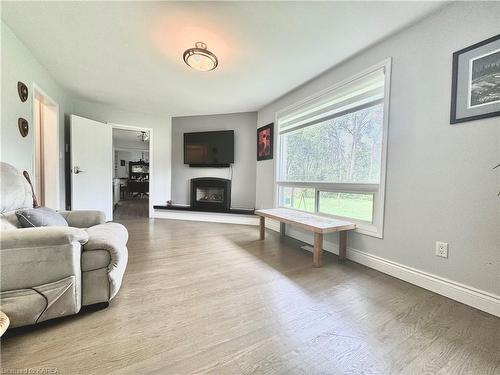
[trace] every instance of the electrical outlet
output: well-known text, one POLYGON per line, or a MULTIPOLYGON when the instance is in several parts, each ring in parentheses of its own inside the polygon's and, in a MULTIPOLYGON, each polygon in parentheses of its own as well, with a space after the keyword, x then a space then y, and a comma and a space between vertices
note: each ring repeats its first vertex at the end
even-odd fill
POLYGON ((435 255, 440 257, 447 258, 448 258, 448 243, 437 241, 436 240, 435 251, 435 255))

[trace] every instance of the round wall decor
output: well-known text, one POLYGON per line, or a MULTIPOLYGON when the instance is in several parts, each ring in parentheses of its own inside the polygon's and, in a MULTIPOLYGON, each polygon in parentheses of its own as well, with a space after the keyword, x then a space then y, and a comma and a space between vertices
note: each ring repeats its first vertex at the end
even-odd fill
POLYGON ((18 93, 20 98, 22 102, 25 102, 27 100, 28 96, 28 90, 27 86, 24 83, 19 81, 17 84, 18 93))
POLYGON ((29 127, 28 122, 26 119, 22 118, 18 118, 18 126, 20 133, 23 136, 21 137, 25 137, 28 135, 29 131, 29 127))

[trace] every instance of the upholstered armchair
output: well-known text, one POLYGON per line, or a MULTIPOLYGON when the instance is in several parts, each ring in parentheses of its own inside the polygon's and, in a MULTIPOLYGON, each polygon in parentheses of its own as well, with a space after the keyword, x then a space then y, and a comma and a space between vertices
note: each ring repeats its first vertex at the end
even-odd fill
POLYGON ((9 317, 12 327, 34 324, 46 320, 78 313, 82 306, 107 303, 116 296, 121 284, 128 258, 127 246, 128 232, 121 224, 109 222, 105 224, 105 215, 99 211, 60 211, 69 226, 20 228, 16 213, 18 209, 33 207, 31 187, 21 173, 9 164, 0 163, 1 194, 0 200, 0 309, 9 317))

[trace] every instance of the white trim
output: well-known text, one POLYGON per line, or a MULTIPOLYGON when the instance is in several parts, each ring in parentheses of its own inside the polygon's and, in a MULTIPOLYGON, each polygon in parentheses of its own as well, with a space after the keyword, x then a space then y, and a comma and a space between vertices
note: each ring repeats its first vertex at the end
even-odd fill
POLYGON ((273 138, 275 145, 275 151, 273 177, 273 206, 274 208, 278 207, 279 197, 279 185, 277 184, 277 180, 281 180, 281 176, 278 176, 280 169, 280 165, 279 165, 281 157, 281 145, 279 133, 279 125, 278 121, 279 115, 279 111, 275 112, 274 125, 275 123, 274 130, 273 138))
POLYGON ((148 143, 148 148, 137 148, 117 147, 113 147, 113 150, 118 151, 126 151, 143 152, 148 152, 149 154, 149 145, 148 143))
MULTIPOLYGON (((286 185, 291 186, 301 184, 305 186, 317 189, 323 183, 307 182, 294 183, 290 181, 281 181, 280 169, 281 147, 279 125, 279 118, 284 116, 305 106, 310 103, 334 92, 343 86, 347 85, 380 69, 384 69, 384 110, 381 157, 380 183, 375 191, 372 184, 359 184, 360 191, 367 189, 374 194, 372 223, 358 222, 357 232, 366 235, 378 238, 383 238, 384 220, 387 153, 388 133, 389 129, 391 70, 392 58, 390 57, 382 61, 345 80, 333 85, 302 100, 280 110, 275 113, 275 132, 274 136, 276 148, 274 167, 274 192, 273 207, 279 207, 279 187, 286 185)), ((329 184, 336 192, 339 185, 343 185, 348 188, 344 191, 358 191, 352 189, 356 184, 333 184, 329 184)), ((352 220, 352 218, 346 218, 352 220)))
MULTIPOLYGON (((61 165, 60 140, 60 113, 59 111, 60 107, 58 103, 34 82, 32 84, 31 106, 32 108, 32 119, 36 119, 35 112, 36 111, 35 104, 35 99, 37 93, 50 103, 44 103, 55 107, 56 117, 55 135, 56 143, 56 169, 57 169, 55 185, 56 189, 55 193, 56 207, 53 208, 57 210, 61 209, 60 180, 61 165)), ((32 181, 36 187, 37 173, 37 160, 36 162, 37 154, 35 151, 33 154, 33 172, 32 181)), ((33 141, 33 150, 37 150, 37 138, 35 129, 30 129, 34 132, 33 141)), ((45 165, 45 156, 44 160, 40 162, 45 165)), ((42 122, 42 119, 38 120, 42 122)), ((32 125, 35 126, 34 122, 32 125)))
POLYGON ((381 166, 378 199, 374 201, 373 218, 373 222, 377 230, 377 234, 376 237, 383 238, 384 227, 385 199, 386 182, 387 156, 390 109, 391 78, 392 58, 390 57, 383 62, 385 75, 384 100, 384 115, 383 132, 381 156, 381 166))
POLYGON ((161 209, 154 209, 153 218, 162 219, 184 220, 191 221, 213 222, 220 223, 251 225, 257 226, 259 224, 259 220, 257 216, 253 215, 238 214, 218 213, 208 212, 188 211, 161 209))
POLYGON ((444 278, 410 267, 355 249, 349 248, 347 255, 348 258, 358 263, 418 286, 449 298, 494 315, 500 317, 500 296, 490 293, 444 278))
MULTIPOLYGON (((404 281, 431 291, 457 301, 499 317, 500 317, 500 296, 487 292, 435 275, 377 256, 367 253, 367 252, 348 247, 347 254, 348 259, 404 281)), ((291 229, 294 233, 291 237, 312 245, 312 238, 306 233, 291 229)), ((330 241, 324 241, 324 250, 338 255, 338 244, 330 241)), ((266 219, 266 227, 279 232, 279 224, 270 223, 266 219)), ((287 236, 289 231, 287 227, 287 236)))
MULTIPOLYGON (((117 129, 139 131, 148 131, 150 135, 149 142, 149 207, 148 214, 149 218, 154 218, 153 199, 153 195, 154 187, 153 183, 154 179, 154 173, 153 143, 154 135, 153 128, 135 126, 131 126, 122 124, 114 123, 108 123, 113 129, 117 129)), ((110 168, 115 168, 112 164, 110 168)), ((136 150, 139 151, 147 151, 145 150, 136 150)))

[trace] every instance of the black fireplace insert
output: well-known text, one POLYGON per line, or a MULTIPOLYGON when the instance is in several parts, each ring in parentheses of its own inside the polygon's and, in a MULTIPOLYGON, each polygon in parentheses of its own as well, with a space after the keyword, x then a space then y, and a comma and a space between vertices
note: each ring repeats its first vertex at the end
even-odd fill
POLYGON ((191 183, 190 204, 191 208, 203 211, 225 212, 230 210, 231 204, 231 180, 220 178, 205 177, 201 178, 197 178, 191 179, 191 183))

